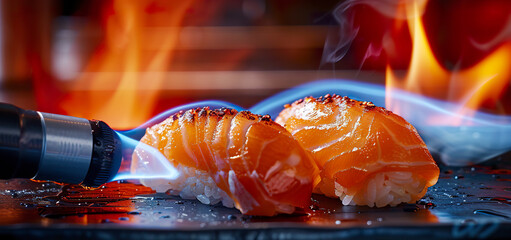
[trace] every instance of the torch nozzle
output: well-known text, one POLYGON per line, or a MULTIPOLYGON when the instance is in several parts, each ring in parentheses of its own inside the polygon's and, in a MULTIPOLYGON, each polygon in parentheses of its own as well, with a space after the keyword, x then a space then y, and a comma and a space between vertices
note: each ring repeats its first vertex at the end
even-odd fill
POLYGON ((49 180, 58 182, 80 184, 91 187, 96 187, 113 179, 119 168, 122 156, 121 149, 122 145, 116 133, 105 122, 68 116, 45 113, 29 110, 24 110, 10 104, 0 103, 0 153, 2 157, 0 161, 4 166, 0 171, 0 179, 21 178, 30 178, 40 180, 49 180))

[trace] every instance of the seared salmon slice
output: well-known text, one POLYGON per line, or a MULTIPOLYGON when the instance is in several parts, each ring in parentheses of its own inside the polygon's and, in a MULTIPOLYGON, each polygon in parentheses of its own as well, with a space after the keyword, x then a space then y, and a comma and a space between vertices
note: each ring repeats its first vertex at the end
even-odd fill
POLYGON ((414 127, 403 118, 381 107, 374 106, 371 102, 363 102, 336 95, 328 95, 318 98, 307 97, 285 106, 275 121, 283 126, 312 154, 319 171, 320 180, 314 187, 314 192, 319 193, 332 197, 339 197, 345 205, 364 205, 381 207, 388 205, 394 206, 402 202, 413 203, 424 196, 428 187, 432 186, 437 182, 439 175, 439 169, 423 141, 414 127))
MULTIPOLYGON (((317 175, 317 169, 310 155, 293 137, 288 131, 267 116, 256 115, 246 111, 239 112, 231 109, 212 110, 208 108, 190 110, 173 116, 160 123, 148 128, 140 142, 156 147, 180 173, 178 179, 169 181, 155 180, 141 180, 145 185, 161 191, 168 189, 184 198, 196 198, 205 204, 215 204, 220 202, 229 207, 236 206, 243 214, 270 216, 280 213, 292 213, 296 207, 304 208, 309 206, 313 185, 313 177, 317 175)), ((132 172, 143 172, 147 160, 141 149, 136 149, 133 157, 132 172)))

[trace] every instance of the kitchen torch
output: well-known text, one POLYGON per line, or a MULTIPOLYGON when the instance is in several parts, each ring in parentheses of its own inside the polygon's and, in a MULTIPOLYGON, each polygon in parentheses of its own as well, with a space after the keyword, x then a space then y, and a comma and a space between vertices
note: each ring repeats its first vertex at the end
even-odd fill
POLYGON ((81 184, 90 187, 97 187, 113 179, 119 170, 122 158, 121 142, 117 133, 113 130, 103 121, 93 120, 22 109, 10 104, 0 103, 0 164, 0 179, 27 178, 38 180, 47 180, 65 183, 81 184))

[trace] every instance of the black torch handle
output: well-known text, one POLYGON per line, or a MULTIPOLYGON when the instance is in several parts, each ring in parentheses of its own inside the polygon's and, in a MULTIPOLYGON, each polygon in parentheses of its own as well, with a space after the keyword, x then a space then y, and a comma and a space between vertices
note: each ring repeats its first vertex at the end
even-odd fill
POLYGON ((33 178, 39 180, 49 180, 66 183, 81 183, 86 186, 94 187, 110 181, 118 171, 122 157, 122 145, 117 134, 105 123, 100 121, 53 114, 21 109, 10 104, 0 103, 0 179, 23 178, 33 178))
POLYGON ((4 103, 0 103, 0 163, 3 167, 0 167, 0 179, 21 178, 33 178, 37 172, 43 144, 43 131, 40 117, 36 111, 24 110, 12 105, 4 103))

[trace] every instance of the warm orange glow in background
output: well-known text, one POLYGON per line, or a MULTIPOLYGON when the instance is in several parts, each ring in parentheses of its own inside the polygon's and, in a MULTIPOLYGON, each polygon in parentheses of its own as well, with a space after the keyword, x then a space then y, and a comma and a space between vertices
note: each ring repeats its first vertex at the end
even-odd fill
MULTIPOLYGON (((0 99, 27 108, 47 112, 103 120, 118 130, 136 127, 158 113, 181 104, 196 101, 214 99, 229 101, 247 108, 261 100, 288 88, 311 81, 336 78, 383 84, 387 84, 387 107, 400 114, 399 103, 390 101, 393 91, 399 89, 458 104, 460 114, 466 114, 465 109, 480 110, 496 114, 511 115, 511 14, 511 1, 481 0, 404 0, 386 1, 372 0, 350 1, 327 0, 316 3, 306 0, 289 1, 245 0, 188 0, 178 1, 156 0, 98 0, 84 1, 47 0, 43 1, 19 0, 1 2, 2 23, 3 59, 0 70, 0 99), (334 33, 334 41, 356 35, 347 47, 345 55, 331 63, 324 64, 322 56, 329 53, 324 43, 329 41, 330 33, 334 33), (348 3, 342 23, 353 28, 345 32, 339 31, 335 5, 348 3)), ((458 125, 455 119, 432 120, 436 124, 458 125)))
MULTIPOLYGON (((66 1, 48 0, 54 11, 48 13, 48 18, 22 22, 23 27, 37 27, 36 20, 54 26, 43 35, 50 42, 43 47, 47 52, 32 48, 24 43, 22 49, 26 49, 37 110, 47 112, 101 120, 120 130, 136 127, 155 115, 172 107, 195 101, 214 99, 234 102, 247 108, 274 93, 304 82, 330 77, 332 72, 321 73, 317 71, 327 27, 323 25, 315 26, 310 24, 333 7, 337 1, 332 1, 313 6, 308 1, 288 2, 283 1, 247 0, 240 1, 224 0, 215 1, 201 0, 170 1, 164 0, 133 0, 81 1, 63 17, 57 15, 66 12, 58 7, 72 4, 66 1), (320 14, 308 15, 316 11, 320 14)), ((22 4, 5 7, 9 9, 30 6, 30 0, 21 0, 22 4)), ((24 19, 21 15, 16 15, 8 22, 17 22, 24 19)), ((38 12, 35 8, 28 7, 28 12, 38 12)), ((41 36, 31 38, 37 41, 41 36)))
POLYGON ((73 116, 101 119, 120 129, 126 129, 137 126, 150 118, 155 106, 155 101, 158 96, 158 91, 166 77, 166 73, 171 67, 171 62, 173 55, 173 49, 178 39, 184 14, 193 2, 192 0, 174 1, 130 0, 115 0, 109 5, 105 6, 103 21, 105 31, 103 40, 76 81, 75 89, 100 89, 96 91, 75 92, 62 99, 60 104, 65 112, 73 116), (150 31, 159 28, 166 28, 157 38, 151 39, 147 36, 154 36, 150 31), (154 51, 146 51, 144 45, 150 44, 154 47, 154 51), (113 91, 101 91, 101 89, 116 89, 113 91), (99 72, 108 74, 94 74, 99 72))
MULTIPOLYGON (((474 65, 465 69, 453 70, 447 70, 440 64, 431 49, 422 19, 425 5, 407 0, 406 9, 400 9, 406 11, 407 21, 412 40, 412 53, 409 67, 404 77, 397 77, 391 66, 387 64, 386 73, 387 98, 386 107, 399 114, 400 110, 399 102, 391 102, 393 89, 400 89, 430 97, 445 100, 459 104, 459 113, 464 115, 464 109, 471 109, 476 110, 480 109, 483 103, 492 108, 496 108, 499 100, 508 86, 511 78, 511 42, 504 43, 474 65)), ((442 121, 434 124, 454 124, 447 119, 443 119, 442 121)))

